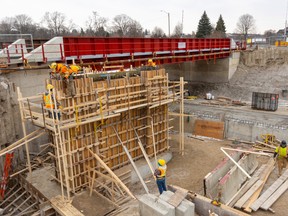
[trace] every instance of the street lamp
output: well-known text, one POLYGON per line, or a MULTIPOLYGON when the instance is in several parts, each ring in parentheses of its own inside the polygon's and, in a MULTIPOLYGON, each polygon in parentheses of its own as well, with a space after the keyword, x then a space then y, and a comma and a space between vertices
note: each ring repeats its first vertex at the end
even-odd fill
POLYGON ((170 13, 166 11, 162 10, 160 11, 163 12, 167 14, 168 16, 168 34, 170 38, 170 13))
POLYGON ((20 40, 22 37, 22 33, 20 29, 20 31, 16 28, 13 26, 12 25, 11 31, 13 32, 20 33, 20 40))

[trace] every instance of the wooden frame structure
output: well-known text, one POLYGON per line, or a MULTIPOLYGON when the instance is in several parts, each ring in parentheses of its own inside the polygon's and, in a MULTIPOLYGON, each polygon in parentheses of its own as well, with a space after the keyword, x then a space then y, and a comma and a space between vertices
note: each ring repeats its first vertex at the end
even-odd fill
MULTIPOLYGON (((180 86, 180 82, 169 83, 168 76, 163 68, 155 70, 127 73, 121 78, 114 78, 109 74, 104 74, 96 79, 92 77, 83 76, 65 83, 63 80, 50 79, 45 82, 53 85, 54 104, 60 102, 62 109, 48 109, 43 106, 43 94, 24 98, 20 94, 19 101, 21 110, 22 121, 30 120, 35 125, 47 129, 53 138, 54 159, 56 164, 55 171, 55 179, 61 184, 62 198, 66 195, 70 198, 71 193, 75 193, 84 187, 90 187, 90 192, 95 188, 105 188, 109 184, 118 189, 110 193, 109 200, 116 194, 128 195, 134 199, 133 195, 121 180, 113 172, 129 163, 129 159, 123 148, 127 149, 133 161, 142 158, 154 157, 158 154, 168 149, 169 123, 168 104, 176 100, 182 91, 175 92, 180 86), (57 115, 48 116, 48 110, 52 113, 61 113, 60 120, 56 118, 57 115), (68 90, 72 88, 75 93, 71 96, 68 90), (104 177, 107 181, 103 182, 104 177)), ((25 124, 23 123, 23 129, 25 132, 25 124)), ((152 171, 151 164, 148 165, 152 171)))

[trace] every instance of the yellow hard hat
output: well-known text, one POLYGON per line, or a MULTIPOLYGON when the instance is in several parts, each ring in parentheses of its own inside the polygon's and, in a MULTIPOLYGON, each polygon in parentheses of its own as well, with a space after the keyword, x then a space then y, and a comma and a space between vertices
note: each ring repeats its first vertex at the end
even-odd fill
POLYGON ((153 61, 154 60, 150 59, 149 58, 148 63, 152 63, 153 61))
POLYGON ((159 167, 160 166, 164 166, 166 163, 167 162, 163 159, 159 159, 158 162, 159 167))
POLYGON ((57 64, 58 63, 54 62, 49 66, 51 70, 52 69, 55 69, 57 66, 57 64))
POLYGON ((49 84, 46 86, 47 90, 50 90, 54 88, 54 86, 50 84, 49 84))

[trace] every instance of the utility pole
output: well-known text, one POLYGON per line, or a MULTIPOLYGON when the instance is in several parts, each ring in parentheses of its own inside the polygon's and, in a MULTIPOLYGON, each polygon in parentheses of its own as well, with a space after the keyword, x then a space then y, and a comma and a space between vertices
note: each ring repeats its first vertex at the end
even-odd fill
POLYGON ((183 36, 183 32, 184 24, 183 25, 184 17, 184 10, 182 10, 182 21, 181 32, 181 36, 183 36))
POLYGON ((284 38, 286 43, 287 37, 287 18, 288 4, 288 0, 287 1, 286 11, 285 24, 285 28, 283 32, 284 38))
POLYGON ((160 11, 163 12, 167 14, 168 16, 168 35, 170 38, 170 13, 166 11, 162 10, 160 11))

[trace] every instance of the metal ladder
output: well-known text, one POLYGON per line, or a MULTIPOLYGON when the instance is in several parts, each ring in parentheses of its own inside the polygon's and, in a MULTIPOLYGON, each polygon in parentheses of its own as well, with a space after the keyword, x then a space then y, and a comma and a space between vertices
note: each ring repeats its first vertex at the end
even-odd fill
POLYGON ((11 162, 13 158, 14 153, 12 152, 13 153, 8 153, 6 154, 4 168, 3 175, 0 185, 0 199, 2 199, 3 201, 5 194, 6 186, 8 182, 9 174, 9 172, 11 168, 11 162))

